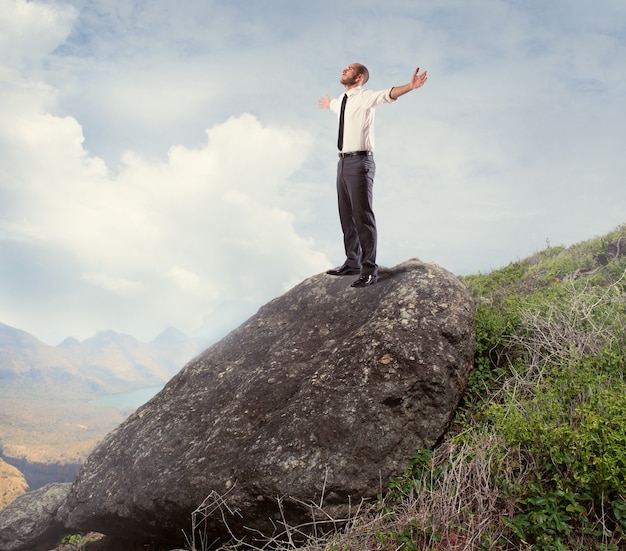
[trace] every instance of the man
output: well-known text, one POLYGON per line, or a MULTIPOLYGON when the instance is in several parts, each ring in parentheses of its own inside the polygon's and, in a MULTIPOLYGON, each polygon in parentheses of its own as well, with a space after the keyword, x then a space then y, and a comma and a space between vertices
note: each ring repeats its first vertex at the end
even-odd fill
POLYGON ((377 231, 372 207, 373 185, 375 173, 373 124, 376 106, 382 103, 391 103, 401 96, 422 86, 427 81, 427 73, 416 70, 407 84, 380 91, 362 89, 370 77, 366 67, 356 62, 343 69, 340 81, 345 87, 345 93, 341 98, 331 100, 328 94, 317 102, 320 108, 329 109, 338 114, 339 120, 337 187, 339 214, 344 240, 346 259, 342 266, 326 271, 331 275, 339 276, 360 274, 359 278, 350 285, 354 287, 366 287, 376 283, 378 278, 378 267, 376 263, 377 231))

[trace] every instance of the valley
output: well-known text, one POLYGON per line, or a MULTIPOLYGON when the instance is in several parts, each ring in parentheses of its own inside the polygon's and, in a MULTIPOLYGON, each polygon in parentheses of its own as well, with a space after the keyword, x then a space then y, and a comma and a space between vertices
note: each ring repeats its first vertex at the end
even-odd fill
POLYGON ((7 396, 5 391, 0 391, 0 456, 6 463, 15 467, 24 475, 30 490, 35 490, 50 482, 65 482, 73 480, 80 467, 91 451, 105 436, 125 419, 135 408, 122 409, 95 405, 93 396, 86 395, 52 396, 31 395, 27 396, 7 396))
POLYGON ((194 355, 204 346, 171 328, 149 343, 142 343, 129 336, 110 331, 100 333, 82 342, 69 338, 57 346, 46 345, 25 332, 0 323, 0 468, 0 496, 6 496, 0 503, 0 509, 21 493, 37 489, 49 483, 72 481, 89 454, 101 440, 153 394, 194 355))

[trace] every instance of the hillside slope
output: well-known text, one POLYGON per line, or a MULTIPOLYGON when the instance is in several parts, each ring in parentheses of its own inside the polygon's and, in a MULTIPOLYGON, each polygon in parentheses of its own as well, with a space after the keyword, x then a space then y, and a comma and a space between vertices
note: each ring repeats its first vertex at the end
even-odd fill
POLYGON ((0 459, 0 509, 5 507, 17 497, 29 491, 28 485, 22 474, 19 470, 0 459))

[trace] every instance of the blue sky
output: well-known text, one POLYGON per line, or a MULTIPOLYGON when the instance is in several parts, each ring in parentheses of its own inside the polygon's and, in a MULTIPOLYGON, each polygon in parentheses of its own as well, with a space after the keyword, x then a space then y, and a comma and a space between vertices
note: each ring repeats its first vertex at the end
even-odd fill
POLYGON ((262 0, 60 0, 50 1, 0 0, 0 322, 24 329, 52 345, 69 335, 82 339, 107 328, 150 340, 169 325, 191 334, 208 327, 228 330, 301 280, 344 261, 334 191, 336 117, 316 107, 318 97, 341 95, 340 72, 349 62, 363 62, 371 71, 370 88, 381 89, 406 83, 416 66, 429 71, 427 86, 377 110, 374 205, 379 227, 379 265, 392 266, 411 258, 434 262, 459 275, 499 268, 551 245, 567 245, 606 233, 626 221, 626 161, 622 152, 626 137, 626 4, 621 0, 519 0, 328 1, 262 0))

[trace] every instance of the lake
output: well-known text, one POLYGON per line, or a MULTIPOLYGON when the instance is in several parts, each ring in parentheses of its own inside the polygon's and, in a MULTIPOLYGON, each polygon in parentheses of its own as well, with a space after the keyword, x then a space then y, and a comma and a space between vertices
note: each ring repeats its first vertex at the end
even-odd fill
POLYGON ((95 405, 118 408, 125 408, 132 407, 136 408, 144 404, 160 391, 163 389, 164 385, 148 387, 126 392, 101 396, 92 401, 95 405))

